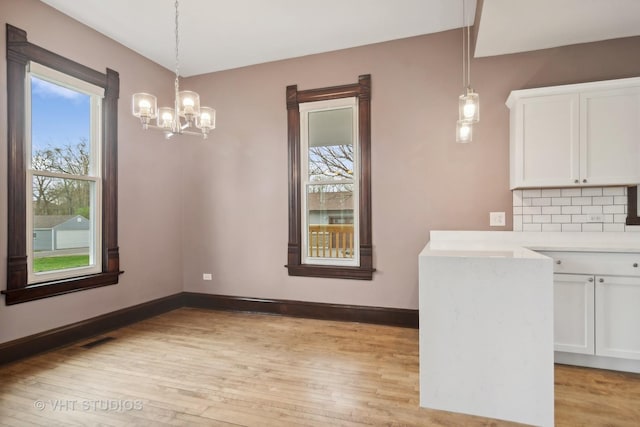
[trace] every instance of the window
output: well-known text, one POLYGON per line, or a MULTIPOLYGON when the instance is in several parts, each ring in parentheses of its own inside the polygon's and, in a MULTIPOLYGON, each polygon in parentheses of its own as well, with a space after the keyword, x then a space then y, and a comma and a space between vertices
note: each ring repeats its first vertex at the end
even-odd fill
POLYGON ((101 272, 101 262, 100 233, 101 215, 95 215, 99 211, 101 196, 101 171, 99 161, 99 154, 101 150, 101 111, 104 89, 87 83, 31 61, 27 69, 27 81, 25 86, 27 106, 26 110, 32 112, 25 116, 25 145, 27 153, 27 179, 26 192, 27 208, 27 236, 34 236, 27 243, 28 280, 29 284, 101 272))
POLYGON ((370 178, 370 98, 371 79, 369 75, 362 75, 356 84, 300 91, 294 85, 287 88, 289 155, 289 238, 287 267, 290 275, 359 279, 371 280, 374 269, 372 265, 370 178))
POLYGON ((359 266, 358 242, 358 206, 354 201, 358 200, 358 190, 359 184, 357 154, 357 126, 357 103, 355 97, 305 103, 299 106, 301 125, 301 174, 303 194, 302 203, 302 248, 302 264, 359 266))
POLYGON ((28 42, 25 31, 7 25, 8 141, 9 149, 8 182, 9 228, 6 303, 13 304, 116 283, 120 274, 117 241, 117 102, 119 87, 118 73, 108 69, 104 75, 28 42))

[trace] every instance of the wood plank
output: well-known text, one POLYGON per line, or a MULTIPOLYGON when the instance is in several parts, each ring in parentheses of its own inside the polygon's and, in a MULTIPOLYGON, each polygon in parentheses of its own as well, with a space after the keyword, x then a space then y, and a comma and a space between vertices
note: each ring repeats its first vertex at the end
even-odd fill
MULTIPOLYGON (((263 426, 302 425, 315 426, 400 425, 459 426, 507 426, 515 424, 502 421, 419 408, 418 375, 418 330, 398 327, 185 308, 181 308, 108 333, 114 339, 91 348, 81 347, 94 338, 1 367, 0 425, 67 425, 71 424, 263 426), (81 410, 84 401, 142 402, 140 410, 81 410), (75 402, 75 409, 54 410, 50 404, 57 400, 75 402), (44 410, 35 409, 34 400, 50 402, 44 410)), ((637 426, 640 419, 640 375, 556 365, 556 426, 591 425, 637 426)))

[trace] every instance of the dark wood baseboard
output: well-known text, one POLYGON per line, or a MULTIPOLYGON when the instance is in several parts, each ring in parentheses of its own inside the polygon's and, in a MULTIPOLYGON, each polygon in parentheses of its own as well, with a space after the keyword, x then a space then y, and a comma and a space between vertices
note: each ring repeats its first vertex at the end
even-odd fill
POLYGON ((377 307, 322 303, 288 300, 278 300, 218 295, 184 292, 185 305, 189 307, 222 310, 252 312, 284 315, 317 319, 369 323, 410 328, 418 328, 418 310, 408 309, 377 307))
POLYGON ((5 343, 0 344, 0 364, 7 363, 70 344, 77 341, 88 338, 167 312, 184 306, 184 299, 182 294, 176 294, 170 296, 139 304, 69 325, 25 337, 5 343))
POLYGON ((187 292, 183 292, 109 313, 69 325, 36 334, 5 343, 0 344, 0 364, 4 364, 57 348, 113 330, 182 307, 202 308, 206 309, 261 313, 328 320, 369 323, 410 328, 418 328, 418 310, 320 303, 300 301, 252 298, 187 292))

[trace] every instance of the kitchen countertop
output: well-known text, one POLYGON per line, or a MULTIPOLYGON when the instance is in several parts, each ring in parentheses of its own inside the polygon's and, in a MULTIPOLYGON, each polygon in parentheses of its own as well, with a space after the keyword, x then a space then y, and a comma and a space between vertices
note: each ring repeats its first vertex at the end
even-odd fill
MULTIPOLYGON (((480 252, 493 251, 520 251, 518 257, 535 257, 533 251, 567 251, 640 253, 640 233, 636 232, 523 232, 501 231, 430 231, 430 241, 423 251, 423 255, 437 256, 440 251, 480 252)), ((456 256, 467 256, 461 253, 456 256)), ((452 252, 449 256, 455 256, 452 252)))

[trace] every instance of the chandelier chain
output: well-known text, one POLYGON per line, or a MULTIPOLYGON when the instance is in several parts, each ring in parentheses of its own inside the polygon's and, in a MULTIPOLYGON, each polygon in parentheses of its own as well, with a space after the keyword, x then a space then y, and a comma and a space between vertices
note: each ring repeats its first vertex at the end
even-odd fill
POLYGON ((179 0, 176 0, 175 3, 175 88, 177 93, 179 89, 179 0))

